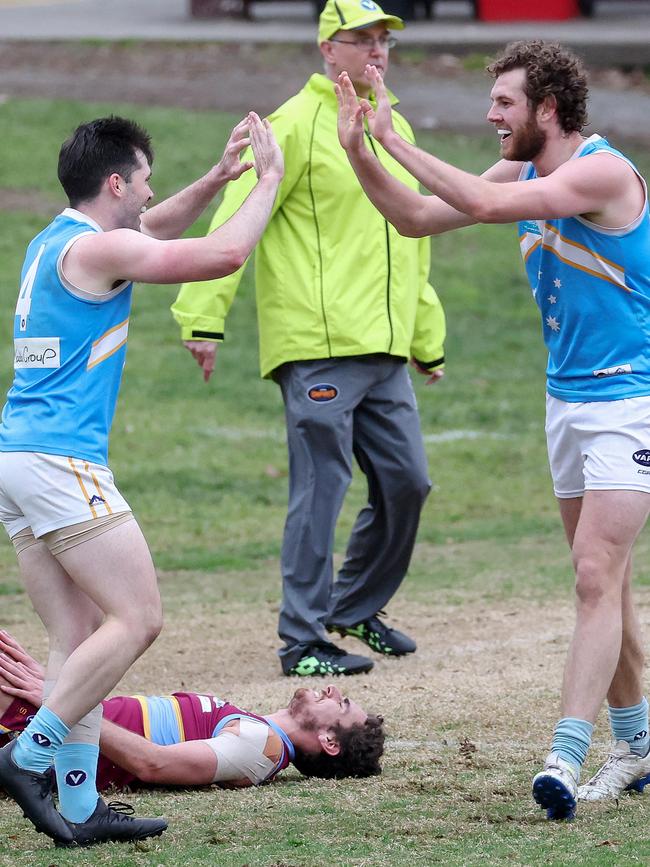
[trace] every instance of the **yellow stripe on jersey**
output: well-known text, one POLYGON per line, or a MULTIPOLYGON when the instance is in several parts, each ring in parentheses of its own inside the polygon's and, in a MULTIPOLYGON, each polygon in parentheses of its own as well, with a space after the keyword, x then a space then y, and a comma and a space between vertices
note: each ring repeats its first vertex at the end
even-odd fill
POLYGON ((633 291, 625 284, 625 273, 624 268, 600 255, 581 244, 562 236, 556 228, 546 222, 543 249, 550 251, 567 265, 597 277, 611 283, 628 292, 633 291))
POLYGON ((120 349, 127 342, 129 318, 127 319, 107 331, 99 338, 93 342, 87 365, 87 369, 91 369, 105 360, 120 349))
POLYGON ((140 704, 142 712, 142 720, 144 736, 147 740, 151 740, 151 727, 147 696, 135 695, 131 698, 135 698, 140 704))

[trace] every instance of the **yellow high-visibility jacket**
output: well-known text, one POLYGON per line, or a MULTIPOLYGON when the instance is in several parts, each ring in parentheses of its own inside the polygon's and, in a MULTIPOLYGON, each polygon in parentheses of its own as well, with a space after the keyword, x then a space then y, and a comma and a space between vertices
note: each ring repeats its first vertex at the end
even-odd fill
MULTIPOLYGON (((382 353, 405 358, 415 357, 422 365, 433 369, 444 364, 445 316, 438 298, 428 279, 430 263, 430 240, 402 237, 365 196, 337 137, 337 104, 332 81, 322 74, 313 74, 302 90, 268 117, 284 155, 285 171, 270 221, 256 250, 255 275, 262 377, 269 376, 276 367, 288 361, 382 353)), ((183 340, 223 340, 225 320, 244 268, 226 278, 183 285, 171 312, 181 327, 183 340)), ((256 182, 253 169, 227 187, 224 198, 213 219, 210 231, 225 222, 240 206, 256 182)), ((419 184, 367 134, 366 143, 395 177, 416 190, 419 184)), ((394 128, 406 139, 414 141, 411 127, 396 111, 393 115, 394 128)))

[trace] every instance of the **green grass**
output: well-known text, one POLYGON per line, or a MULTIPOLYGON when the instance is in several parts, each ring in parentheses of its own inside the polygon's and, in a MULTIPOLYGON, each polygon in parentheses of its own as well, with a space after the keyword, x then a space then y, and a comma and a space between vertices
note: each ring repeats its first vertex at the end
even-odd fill
MULTIPOLYGON (((0 865, 80 864, 359 865, 497 864, 602 865, 648 863, 650 808, 642 798, 596 810, 572 826, 548 826, 532 808, 526 790, 549 729, 547 717, 529 716, 528 696, 502 685, 479 698, 490 706, 494 728, 472 729, 475 708, 459 705, 436 684, 451 665, 442 648, 432 647, 436 664, 394 700, 394 723, 423 741, 448 738, 439 748, 389 753, 383 779, 369 783, 306 783, 290 773, 279 785, 253 792, 145 793, 134 798, 139 812, 166 813, 172 828, 162 840, 133 847, 107 847, 88 853, 52 852, 3 801, 0 819, 0 865), (531 748, 512 748, 506 768, 483 746, 474 761, 460 757, 455 741, 468 731, 475 739, 505 739, 514 730, 519 741, 529 731, 531 748), (428 710, 422 715, 405 698, 418 688, 428 710)), ((432 278, 448 313, 447 376, 432 389, 415 379, 434 488, 425 509, 411 575, 400 596, 403 611, 415 611, 434 630, 474 612, 479 623, 496 610, 510 614, 553 603, 568 611, 571 588, 570 568, 548 476, 543 431, 545 355, 536 311, 525 282, 513 227, 484 226, 432 240, 432 278)), ((258 378, 253 280, 249 269, 234 304, 212 382, 206 386, 189 354, 183 349, 169 311, 177 287, 141 287, 136 290, 124 384, 112 434, 111 465, 119 485, 141 522, 160 572, 169 630, 188 630, 202 618, 219 624, 211 638, 215 657, 231 651, 220 630, 250 629, 249 612, 261 612, 260 642, 274 647, 273 623, 281 589, 277 565, 286 501, 286 460, 281 399, 277 387, 258 378)), ((160 198, 174 191, 208 167, 236 117, 168 109, 12 100, 0 105, 4 149, 0 169, 0 188, 25 193, 25 207, 0 212, 0 319, 5 337, 0 387, 7 387, 11 376, 10 330, 24 248, 62 198, 55 175, 57 147, 78 122, 110 111, 133 114, 152 132, 156 149, 153 184, 160 198)), ((19 583, 11 545, 0 544, 0 619, 21 634, 39 632, 19 583)), ((421 145, 471 170, 483 169, 495 157, 493 137, 421 135, 421 145)), ((338 557, 364 495, 363 481, 356 477, 342 512, 336 543, 338 557)), ((369 688, 390 694, 395 666, 385 666, 368 679, 369 688)), ((650 585, 646 536, 640 542, 639 584, 650 585)), ((550 720, 557 694, 545 686, 542 697, 550 720)), ((463 669, 457 676, 468 689, 477 672, 463 669)), ((650 158, 641 152, 631 154, 648 175, 650 158)), ((147 671, 151 680, 173 676, 153 669, 147 671)), ((196 233, 205 231, 209 214, 197 224, 196 233)))

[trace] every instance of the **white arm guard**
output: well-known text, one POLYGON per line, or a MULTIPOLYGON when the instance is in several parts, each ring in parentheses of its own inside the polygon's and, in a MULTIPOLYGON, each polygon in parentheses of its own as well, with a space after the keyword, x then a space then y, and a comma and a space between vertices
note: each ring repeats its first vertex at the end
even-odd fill
POLYGON ((217 769, 212 782, 224 782, 248 778, 255 786, 264 781, 275 768, 276 763, 263 754, 269 732, 267 723, 247 717, 241 717, 239 735, 227 730, 222 732, 215 737, 205 740, 217 757, 217 769))

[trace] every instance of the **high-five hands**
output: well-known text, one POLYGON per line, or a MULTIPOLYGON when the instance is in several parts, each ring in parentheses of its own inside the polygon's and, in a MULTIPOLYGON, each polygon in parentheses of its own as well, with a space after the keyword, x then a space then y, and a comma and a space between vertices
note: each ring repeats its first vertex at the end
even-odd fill
POLYGON ((358 150, 363 144, 363 120, 365 116, 371 135, 381 143, 385 142, 393 132, 391 104, 380 72, 374 65, 368 64, 365 68, 365 74, 376 96, 377 107, 373 108, 368 99, 358 98, 351 80, 346 72, 341 73, 334 87, 339 105, 338 133, 341 146, 347 150, 358 150))
POLYGON ((254 167, 258 178, 264 175, 274 173, 282 178, 284 171, 284 166, 282 154, 273 134, 268 120, 262 121, 255 112, 251 112, 234 127, 227 142, 221 159, 217 167, 226 181, 236 180, 245 172, 254 167), (254 160, 242 161, 241 157, 244 150, 250 146, 252 147, 254 160))

